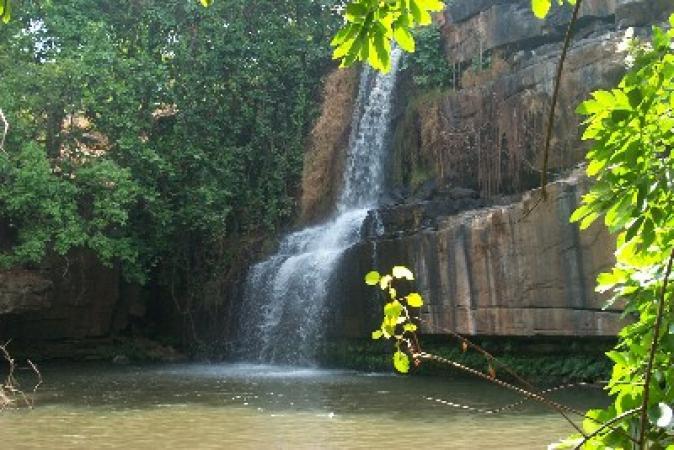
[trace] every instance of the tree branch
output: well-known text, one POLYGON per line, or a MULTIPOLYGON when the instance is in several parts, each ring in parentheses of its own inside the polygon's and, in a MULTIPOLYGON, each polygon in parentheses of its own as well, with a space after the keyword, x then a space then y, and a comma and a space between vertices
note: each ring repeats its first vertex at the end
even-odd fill
POLYGON ((0 151, 4 151, 4 147, 5 139, 9 129, 9 124, 1 108, 0 111, 0 122, 2 122, 4 128, 3 129, 2 135, 0 138, 0 151))
POLYGON ((649 355, 648 364, 645 377, 644 391, 641 409, 640 422, 639 448, 642 450, 645 449, 645 442, 647 422, 647 413, 650 390, 650 385, 655 357, 659 341, 659 336, 665 309, 665 299, 668 286, 668 282, 672 271, 672 267, 674 260, 674 248, 671 253, 668 261, 662 288, 658 301, 658 308, 655 326, 654 325, 653 337, 649 355))
POLYGON ((561 56, 558 64, 550 110, 547 127, 542 169, 541 174, 542 199, 547 199, 547 193, 546 189, 548 164, 555 112, 559 94, 562 74, 564 65, 570 44, 574 26, 577 22, 582 0, 577 0, 573 12, 572 18, 567 28, 561 56))
POLYGON ((559 412, 564 416, 577 432, 585 436, 581 428, 567 417, 564 413, 569 412, 574 413, 573 408, 548 399, 541 395, 513 385, 504 381, 492 377, 477 370, 451 360, 435 355, 422 352, 423 353, 416 353, 412 355, 415 359, 430 360, 442 363, 468 373, 504 388, 508 389, 528 398, 539 402, 559 412))
POLYGON ((606 422, 600 427, 585 437, 583 439, 573 450, 580 450, 584 444, 607 428, 613 427, 612 425, 626 417, 635 413, 635 412, 639 412, 640 408, 633 408, 635 409, 628 410, 606 422))

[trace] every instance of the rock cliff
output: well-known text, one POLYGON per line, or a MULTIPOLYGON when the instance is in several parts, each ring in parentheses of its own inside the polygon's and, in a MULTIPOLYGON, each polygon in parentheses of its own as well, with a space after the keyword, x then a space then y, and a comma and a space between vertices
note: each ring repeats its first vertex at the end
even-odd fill
MULTIPOLYGON (((453 73, 451 87, 429 92, 413 91, 407 104, 402 106, 402 117, 396 129, 393 170, 395 181, 413 189, 420 177, 442 179, 479 190, 484 197, 523 191, 537 186, 541 162, 545 125, 564 33, 570 17, 570 8, 555 7, 546 21, 537 20, 530 11, 530 2, 525 0, 453 1, 440 19, 445 55, 453 73)), ((651 24, 665 19, 674 7, 669 1, 642 1, 590 0, 584 3, 565 65, 553 134, 550 169, 559 172, 582 161, 586 150, 579 142, 579 118, 574 112, 576 105, 593 90, 613 86, 624 72, 624 53, 617 52, 617 45, 624 39, 625 27, 634 25, 638 35, 648 35, 651 24)))
POLYGON ((625 72, 624 54, 616 51, 628 27, 635 27, 637 35, 648 36, 651 24, 663 22, 674 7, 671 1, 621 0, 585 0, 565 67, 553 135, 550 167, 554 181, 548 186, 549 200, 541 203, 538 188, 545 124, 557 66, 570 9, 555 7, 545 22, 533 18, 529 0, 456 0, 438 17, 444 52, 453 74, 451 86, 422 91, 409 80, 402 83, 394 134, 390 192, 379 210, 371 212, 364 226, 365 241, 345 255, 342 270, 334 283, 336 301, 333 323, 349 324, 332 332, 352 337, 365 336, 379 318, 372 290, 362 288, 362 274, 374 268, 386 272, 395 264, 407 265, 416 272, 418 287, 428 301, 421 313, 423 333, 440 334, 447 329, 470 335, 527 336, 614 336, 620 327, 620 304, 603 309, 607 299, 594 292, 596 275, 613 264, 613 242, 601 223, 583 232, 567 222, 589 182, 576 167, 583 161, 588 147, 580 142, 580 120, 573 110, 593 90, 613 86, 625 72))
POLYGON ((81 251, 70 254, 67 259, 48 257, 39 268, 0 271, 0 339, 12 339, 20 343, 26 341, 32 342, 57 339, 80 339, 105 337, 128 326, 130 322, 145 316, 145 305, 138 289, 123 282, 119 270, 102 266, 92 254, 81 251))

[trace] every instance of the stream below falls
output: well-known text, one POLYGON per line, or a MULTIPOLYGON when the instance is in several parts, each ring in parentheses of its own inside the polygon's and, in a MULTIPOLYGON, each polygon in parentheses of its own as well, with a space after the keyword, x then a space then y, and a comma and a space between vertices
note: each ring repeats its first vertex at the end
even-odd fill
MULTIPOLYGON (((492 415, 456 409, 427 399, 436 398, 482 408, 495 408, 519 399, 513 394, 481 381, 443 377, 406 376, 245 364, 124 366, 81 364, 77 365, 47 365, 42 367, 45 383, 38 393, 36 408, 0 412, 0 449, 380 449, 403 448, 432 449, 491 449, 508 450, 545 449, 547 444, 572 432, 570 426, 559 416, 539 406, 530 403, 509 413, 492 415)), ((581 409, 601 406, 606 400, 601 390, 594 387, 578 387, 558 393, 553 397, 581 409)))

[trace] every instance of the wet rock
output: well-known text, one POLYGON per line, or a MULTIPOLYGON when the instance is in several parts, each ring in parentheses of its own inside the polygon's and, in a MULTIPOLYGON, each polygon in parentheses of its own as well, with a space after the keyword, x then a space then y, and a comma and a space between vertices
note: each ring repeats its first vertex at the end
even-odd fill
POLYGON ((120 354, 115 356, 112 360, 112 363, 118 365, 126 365, 130 364, 130 360, 126 355, 120 354))

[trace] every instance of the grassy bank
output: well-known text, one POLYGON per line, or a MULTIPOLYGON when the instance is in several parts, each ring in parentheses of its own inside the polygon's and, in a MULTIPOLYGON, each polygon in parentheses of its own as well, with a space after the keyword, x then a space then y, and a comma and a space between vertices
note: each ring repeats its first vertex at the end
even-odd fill
MULTIPOLYGON (((611 339, 507 338, 477 338, 474 342, 484 348, 521 376, 533 382, 542 383, 576 382, 580 381, 591 382, 606 380, 610 374, 611 365, 604 353, 610 349, 613 343, 611 339)), ((390 343, 363 339, 350 340, 333 341, 325 346, 320 356, 321 364, 330 367, 369 371, 392 371, 391 359, 392 351, 390 343)), ((473 350, 464 351, 461 345, 454 339, 438 336, 422 336, 421 341, 424 351, 438 355, 479 370, 488 371, 489 364, 485 357, 473 350)), ((425 363, 412 372, 416 375, 443 375, 457 377, 466 375, 459 371, 433 363, 425 363)), ((497 376, 506 380, 510 378, 507 373, 495 366, 497 376)))

